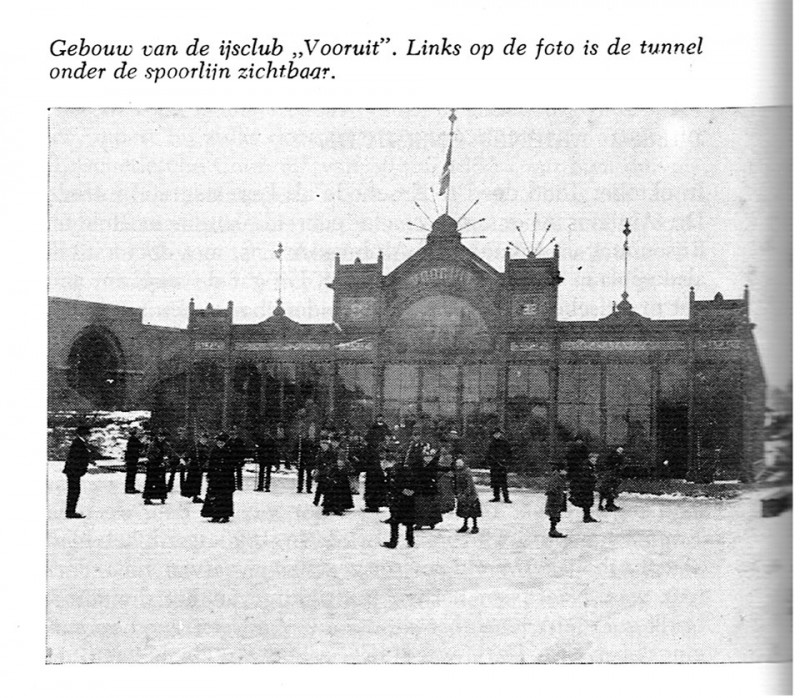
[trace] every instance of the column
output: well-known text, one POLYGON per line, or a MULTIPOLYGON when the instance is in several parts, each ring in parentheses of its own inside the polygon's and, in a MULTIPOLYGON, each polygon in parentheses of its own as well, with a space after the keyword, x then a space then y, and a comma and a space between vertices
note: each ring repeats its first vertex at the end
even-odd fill
POLYGON ((268 374, 266 364, 263 360, 258 365, 260 383, 259 386, 259 402, 258 406, 259 420, 262 425, 266 426, 266 390, 267 376, 268 374))
POLYGON ((606 386, 607 376, 607 363, 600 363, 600 403, 599 407, 600 415, 600 435, 603 446, 607 445, 608 432, 607 390, 606 386))
POLYGON ((661 474, 661 464, 659 461, 659 451, 658 444, 659 440, 658 427, 658 407, 660 400, 661 391, 660 378, 660 356, 656 354, 651 355, 650 370, 650 452, 651 472, 657 474, 661 474))

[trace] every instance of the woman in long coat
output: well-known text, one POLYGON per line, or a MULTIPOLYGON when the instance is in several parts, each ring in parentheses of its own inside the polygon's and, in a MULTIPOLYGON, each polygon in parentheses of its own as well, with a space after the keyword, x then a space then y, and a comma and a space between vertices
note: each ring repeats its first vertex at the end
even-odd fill
POLYGON ((452 511, 455 507, 454 478, 453 472, 454 468, 453 463, 454 456, 459 454, 453 454, 452 445, 448 443, 443 443, 441 449, 438 462, 437 487, 440 513, 444 514, 452 511))
POLYGON ((191 448, 187 455, 188 460, 187 464, 186 477, 182 489, 182 495, 186 497, 191 497, 193 503, 204 503, 200 496, 202 490, 203 472, 207 470, 209 456, 208 435, 204 433, 200 435, 199 439, 191 448))
POLYGON ((171 456, 171 451, 166 441, 166 435, 161 431, 152 441, 148 449, 147 456, 146 477, 142 495, 146 505, 152 505, 154 500, 160 500, 163 505, 167 499, 168 488, 166 480, 168 460, 171 456))
POLYGON ((430 445, 425 444, 422 449, 410 447, 408 453, 410 467, 416 478, 415 515, 415 527, 418 531, 424 526, 428 526, 432 529, 443 520, 440 509, 439 492, 437 486, 439 455, 430 445))
POLYGON ((594 494, 596 483, 596 478, 594 468, 598 458, 598 453, 590 453, 588 458, 572 465, 570 484, 570 502, 575 506, 582 509, 584 516, 583 521, 587 523, 598 521, 591 516, 590 510, 594 503, 594 494))
POLYGON ((475 534, 479 532, 476 519, 482 515, 481 506, 472 473, 462 457, 458 456, 455 461, 454 486, 457 503, 456 508, 456 515, 464 519, 463 527, 457 531, 461 533, 468 531, 468 519, 472 518, 473 524, 471 533, 475 534))
POLYGON ((350 487, 349 470, 344 453, 338 453, 335 462, 332 462, 327 471, 323 485, 323 514, 343 515, 345 510, 353 508, 353 502, 350 487))
POLYGON ((236 469, 238 460, 237 455, 228 449, 226 435, 221 435, 216 438, 216 443, 209 455, 208 472, 207 477, 208 483, 205 500, 200 516, 210 519, 212 523, 227 523, 234 513, 233 504, 233 494, 236 489, 236 469))

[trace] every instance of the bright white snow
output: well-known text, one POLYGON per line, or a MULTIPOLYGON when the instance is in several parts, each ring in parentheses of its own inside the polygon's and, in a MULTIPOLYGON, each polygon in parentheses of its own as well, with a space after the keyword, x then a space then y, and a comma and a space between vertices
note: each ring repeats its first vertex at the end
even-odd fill
POLYGON ((489 503, 486 488, 480 488, 484 512, 478 535, 455 533, 461 522, 450 513, 436 530, 417 532, 417 547, 380 548, 388 533, 383 514, 362 513, 363 499, 356 497, 357 509, 342 517, 322 517, 310 494, 296 495, 294 473, 273 476, 272 493, 253 493, 253 473, 245 478, 245 491, 235 494, 236 516, 225 526, 200 518, 200 507, 173 493, 165 506, 144 507, 141 497, 123 494, 124 473, 85 475, 78 509, 89 518, 69 521, 63 517, 66 485, 60 464, 51 462, 48 477, 47 643, 48 662, 767 662, 790 659, 791 513, 763 520, 757 495, 724 502, 703 499, 620 497, 621 512, 595 514, 600 524, 582 524, 580 511, 572 507, 559 527, 570 537, 560 540, 548 539, 543 494, 512 490, 513 505, 489 503))

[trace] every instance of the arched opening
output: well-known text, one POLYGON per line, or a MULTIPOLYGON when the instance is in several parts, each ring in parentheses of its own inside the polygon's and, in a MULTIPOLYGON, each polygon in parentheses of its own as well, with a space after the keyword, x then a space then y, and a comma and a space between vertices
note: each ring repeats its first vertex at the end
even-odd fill
POLYGON ((100 410, 122 409, 125 397, 124 357, 119 343, 114 335, 109 330, 99 327, 92 327, 84 331, 73 343, 68 356, 68 382, 70 387, 92 404, 93 408, 100 410))

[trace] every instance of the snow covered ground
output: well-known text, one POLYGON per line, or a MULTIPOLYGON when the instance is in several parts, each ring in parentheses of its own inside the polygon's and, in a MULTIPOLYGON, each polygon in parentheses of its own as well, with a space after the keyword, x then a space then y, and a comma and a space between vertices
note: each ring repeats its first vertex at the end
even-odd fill
POLYGON ((66 483, 59 463, 50 463, 48 477, 47 662, 428 662, 783 662, 791 657, 791 512, 769 519, 761 518, 757 494, 731 501, 622 495, 620 512, 596 515, 600 524, 582 524, 580 512, 572 507, 560 525, 568 539, 548 539, 543 494, 512 490, 513 505, 489 503, 487 490, 479 487, 484 511, 479 535, 455 533, 461 522, 450 513, 436 530, 418 532, 416 548, 381 549, 389 533, 382 514, 362 513, 363 499, 345 517, 322 517, 309 496, 296 494, 294 474, 273 476, 272 493, 253 493, 253 474, 246 477, 244 491, 235 494, 235 516, 228 525, 212 524, 199 516, 200 507, 173 493, 165 506, 144 507, 141 497, 123 494, 124 473, 90 474, 83 478, 79 510, 88 516, 83 521, 63 518, 66 483))

